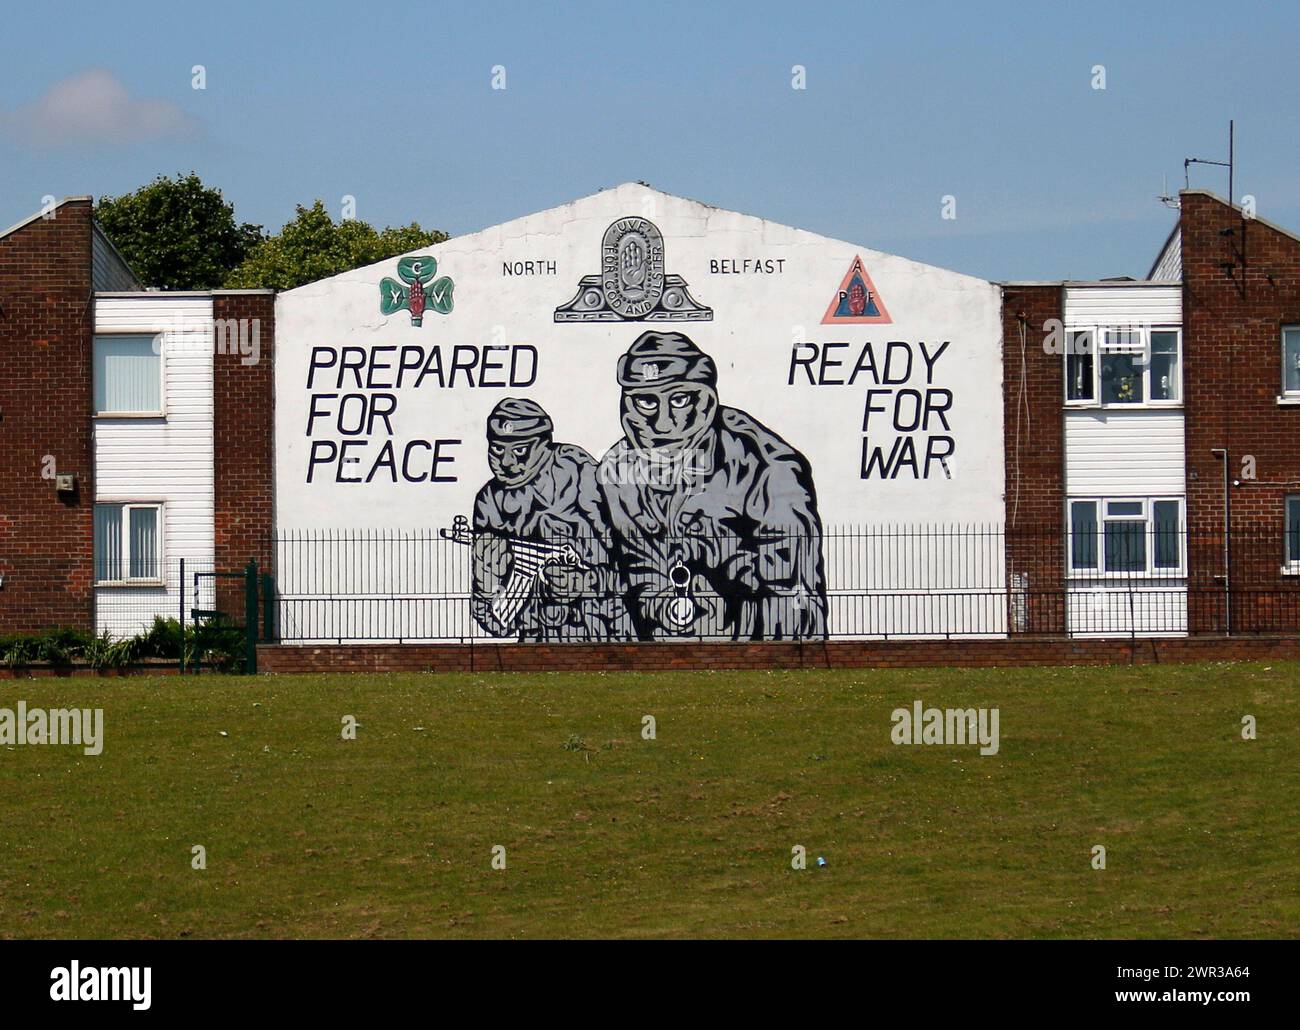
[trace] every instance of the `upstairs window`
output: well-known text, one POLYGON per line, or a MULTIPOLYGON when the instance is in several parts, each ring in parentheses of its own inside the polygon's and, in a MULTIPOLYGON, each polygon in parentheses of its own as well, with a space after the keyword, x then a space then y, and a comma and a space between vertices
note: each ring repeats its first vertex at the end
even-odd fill
POLYGON ((1066 378, 1066 400, 1070 405, 1107 407, 1168 406, 1180 403, 1182 379, 1181 330, 1172 327, 1160 328, 1133 327, 1117 328, 1094 328, 1067 331, 1066 378))
POLYGON ((149 335, 110 335, 94 337, 93 369, 94 389, 94 413, 101 416, 132 415, 161 416, 163 412, 161 337, 149 335))
POLYGON ((1175 402, 1181 400, 1181 360, 1180 333, 1175 330, 1164 330, 1152 329, 1149 334, 1149 395, 1152 401, 1175 402))
POLYGON ((1067 332, 1067 400, 1073 402, 1091 402, 1095 400, 1094 338, 1095 334, 1092 330, 1067 332))

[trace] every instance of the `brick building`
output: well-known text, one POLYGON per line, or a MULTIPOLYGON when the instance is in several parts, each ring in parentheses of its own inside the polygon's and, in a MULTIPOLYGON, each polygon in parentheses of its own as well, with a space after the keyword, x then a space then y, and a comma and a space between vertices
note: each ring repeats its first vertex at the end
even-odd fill
POLYGON ((251 557, 266 557, 272 510, 271 364, 245 365, 224 328, 257 321, 266 355, 274 353, 274 297, 270 291, 167 293, 145 290, 93 220, 91 198, 71 198, 0 234, 0 448, 5 466, 0 486, 0 632, 30 631, 66 626, 130 635, 158 614, 178 614, 180 559, 203 576, 199 585, 210 594, 213 568, 234 568, 251 557), (103 376, 142 367, 149 370, 153 382, 106 383, 103 376))
POLYGON ((1200 190, 1182 192, 1178 220, 1145 281, 1014 283, 1004 286, 1004 338, 1010 576, 1026 576, 1029 601, 1025 629, 1038 632, 1201 633, 1294 631, 1300 624, 1296 576, 1300 573, 1300 319, 1300 238, 1200 190), (1064 330, 1064 347, 1041 346, 1054 322, 1064 330))
MULTIPOLYGON (((768 395, 710 325, 727 322, 729 288, 744 308, 762 308, 778 289, 799 298, 787 319, 797 327, 814 300, 823 335, 774 356, 785 379, 762 418, 785 419, 813 460, 823 505, 827 627, 830 636, 1169 636, 1300 631, 1300 237, 1196 190, 1182 193, 1177 222, 1146 279, 988 284, 628 186, 563 208, 563 224, 608 226, 605 247, 645 244, 668 288, 657 312, 610 312, 606 279, 547 281, 601 267, 589 240, 525 261, 501 248, 512 238, 546 239, 547 212, 515 234, 502 227, 433 250, 275 296, 271 291, 158 292, 144 289, 93 221, 90 198, 71 198, 0 235, 0 633, 71 625, 129 635, 156 615, 217 606, 237 612, 240 582, 213 577, 253 560, 280 579, 279 621, 290 639, 468 639, 486 635, 469 617, 469 571, 445 563, 460 551, 436 537, 375 541, 375 534, 412 531, 392 493, 364 494, 350 486, 386 474, 429 483, 481 428, 367 452, 345 421, 349 398, 391 435, 398 394, 384 381, 434 368, 421 323, 440 325, 441 278, 427 285, 417 263, 440 264, 470 309, 490 274, 503 298, 523 275, 546 303, 502 300, 501 386, 532 387, 513 367, 537 337, 515 308, 572 335, 573 377, 612 352, 591 350, 592 324, 679 321, 718 356, 718 378, 750 406, 768 395), (972 400, 944 378, 940 346, 963 316, 974 326, 967 380, 987 349, 991 391, 976 383, 972 400), (861 495, 827 477, 840 446, 861 449, 861 495), (385 332, 379 346, 332 346, 330 319, 342 317, 359 333, 385 332), (861 421, 862 434, 818 431, 814 420, 841 403, 861 421), (880 499, 866 534, 841 530, 861 497, 880 499), (869 461, 870 433, 891 403, 894 438, 869 461), (338 441, 298 440, 323 411, 338 422, 338 441), (930 530, 962 510, 962 484, 979 531, 930 530), (909 322, 907 308, 929 294, 958 300, 909 322), (938 428, 908 466, 909 432, 923 421, 938 428), (302 382, 337 371, 337 390, 300 397, 302 382), (645 216, 608 219, 618 204, 690 230, 662 232, 645 216), (305 490, 325 472, 334 491, 323 505, 305 490), (896 347, 907 348, 907 375, 887 371, 896 347), (332 526, 346 527, 351 550, 340 560, 332 526), (326 576, 303 560, 325 552, 335 564, 326 576), (779 279, 808 252, 820 255, 793 279, 779 279), (880 387, 845 396, 860 372, 880 387), (296 539, 306 511, 324 530, 296 539), (373 570, 401 554, 400 574, 373 570), (431 468, 408 476, 431 453, 431 468)), ((482 327, 447 338, 452 386, 463 357, 469 386, 494 387, 491 345, 468 364, 482 327)), ((414 526, 451 522, 414 504, 414 526)), ((699 604, 721 604, 699 572, 699 604)))

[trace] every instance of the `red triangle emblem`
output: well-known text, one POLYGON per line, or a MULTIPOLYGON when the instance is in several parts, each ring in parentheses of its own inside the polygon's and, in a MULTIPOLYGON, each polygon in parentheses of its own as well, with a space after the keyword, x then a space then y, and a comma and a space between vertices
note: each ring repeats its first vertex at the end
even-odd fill
POLYGON ((885 324, 893 322, 860 258, 855 256, 850 268, 844 277, 822 320, 822 324, 885 324))

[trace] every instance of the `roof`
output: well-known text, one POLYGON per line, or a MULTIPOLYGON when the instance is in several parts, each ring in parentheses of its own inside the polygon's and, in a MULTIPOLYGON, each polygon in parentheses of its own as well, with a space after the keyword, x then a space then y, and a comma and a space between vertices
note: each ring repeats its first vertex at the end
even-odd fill
POLYGON ((57 210, 67 204, 75 202, 93 203, 93 196, 73 196, 64 198, 56 203, 52 209, 44 208, 0 233, 1 239, 17 231, 34 222, 46 217, 49 210, 57 210))
POLYGON ((1239 205, 1234 204, 1209 190, 1201 189, 1185 189, 1180 191, 1180 196, 1191 194, 1206 196, 1240 213, 1245 220, 1257 222, 1295 241, 1300 243, 1300 235, 1256 215, 1247 215, 1239 205))
POLYGON ((243 295, 274 295, 277 291, 271 288, 188 290, 168 290, 151 287, 135 291, 95 291, 96 298, 154 298, 163 299, 200 298, 216 296, 243 295))
POLYGON ((508 239, 535 232, 537 221, 552 218, 565 224, 587 216, 587 211, 604 206, 608 198, 619 198, 627 212, 645 211, 647 201, 652 205, 660 200, 691 210, 703 233, 712 220, 745 219, 761 235, 773 230, 797 234, 804 244, 835 244, 858 249, 871 258, 886 258, 906 263, 920 272, 938 273, 985 286, 997 285, 985 278, 910 258, 904 255, 884 252, 863 243, 840 239, 766 219, 761 216, 720 207, 657 189, 643 182, 626 182, 552 207, 536 211, 493 225, 362 266, 323 277, 286 290, 282 294, 313 290, 325 284, 363 273, 376 274, 397 258, 427 253, 438 255, 446 250, 468 246, 494 246, 494 239, 508 239))
POLYGON ((999 281, 994 284, 1003 287, 1031 287, 1050 286, 1076 288, 1157 288, 1180 285, 1176 280, 1130 279, 1068 280, 1026 281, 999 281))
POLYGON ((140 289, 145 289, 144 285, 133 268, 100 225, 92 217, 92 229, 96 239, 104 245, 112 259, 117 261, 126 272, 129 278, 140 289))
POLYGON ((1174 224, 1164 243, 1155 258, 1147 274, 1148 279, 1153 278, 1173 246, 1177 242, 1181 252, 1181 219, 1176 219, 1174 224))

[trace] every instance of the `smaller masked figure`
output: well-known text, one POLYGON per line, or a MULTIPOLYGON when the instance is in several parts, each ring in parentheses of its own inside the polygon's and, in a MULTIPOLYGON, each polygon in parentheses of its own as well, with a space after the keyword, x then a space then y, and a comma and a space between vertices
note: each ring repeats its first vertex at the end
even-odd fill
POLYGON ((494 477, 480 489, 473 509, 472 610, 477 623, 494 636, 511 636, 523 641, 577 641, 627 638, 630 631, 608 556, 608 531, 593 458, 579 446, 553 442, 553 422, 542 407, 530 400, 509 398, 498 403, 487 419, 488 464, 494 477))

